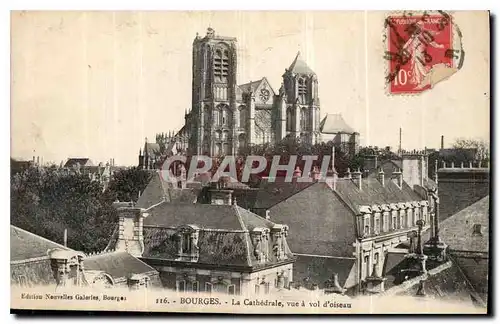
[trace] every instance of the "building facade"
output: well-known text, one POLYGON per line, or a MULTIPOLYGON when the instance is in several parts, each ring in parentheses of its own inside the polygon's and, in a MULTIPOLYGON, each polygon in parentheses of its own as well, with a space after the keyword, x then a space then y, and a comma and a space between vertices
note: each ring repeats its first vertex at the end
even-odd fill
MULTIPOLYGON (((237 84, 238 67, 237 38, 216 35, 212 28, 208 28, 206 35, 202 37, 197 35, 193 42, 192 85, 192 106, 185 114, 185 122, 183 127, 173 135, 168 135, 168 143, 175 143, 176 152, 181 152, 191 155, 201 155, 218 156, 242 154, 251 152, 252 146, 262 144, 275 144, 290 135, 306 143, 314 144, 322 141, 322 129, 325 129, 326 140, 341 143, 348 149, 353 149, 358 146, 359 134, 346 125, 344 121, 328 116, 321 120, 317 75, 306 63, 298 53, 283 75, 280 89, 275 92, 266 77, 243 84, 237 84)), ((146 168, 151 167, 145 160, 151 161, 156 152, 150 152, 146 146, 144 153, 140 153, 139 164, 146 168)))

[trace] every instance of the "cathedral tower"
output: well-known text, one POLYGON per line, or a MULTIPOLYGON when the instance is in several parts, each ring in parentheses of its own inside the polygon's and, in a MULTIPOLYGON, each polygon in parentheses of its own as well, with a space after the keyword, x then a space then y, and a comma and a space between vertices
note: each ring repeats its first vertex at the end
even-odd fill
POLYGON ((279 104, 280 121, 281 125, 277 127, 281 138, 284 135, 289 135, 300 138, 310 144, 316 144, 319 140, 319 129, 320 107, 318 92, 318 82, 316 74, 312 71, 301 57, 300 52, 298 52, 294 60, 283 76, 283 86, 280 92, 281 101, 279 104))
POLYGON ((237 68, 236 38, 218 36, 212 28, 208 28, 205 37, 196 36, 193 43, 192 110, 191 128, 189 142, 189 154, 207 154, 211 156, 234 154, 234 148, 233 141, 235 129, 236 94, 237 86, 236 82, 237 68))

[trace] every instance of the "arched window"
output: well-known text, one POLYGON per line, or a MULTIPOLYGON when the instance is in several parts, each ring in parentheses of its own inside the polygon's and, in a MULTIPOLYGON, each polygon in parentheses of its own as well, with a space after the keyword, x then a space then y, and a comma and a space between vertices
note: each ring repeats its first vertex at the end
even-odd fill
POLYGON ((213 123, 216 125, 220 125, 221 115, 220 107, 216 107, 218 108, 214 109, 213 119, 213 123))
POLYGON ((215 81, 218 82, 222 83, 226 83, 228 78, 229 72, 229 51, 226 49, 222 49, 224 48, 221 47, 217 48, 214 54, 214 73, 215 81))
POLYGON ((224 126, 230 126, 231 124, 232 114, 228 106, 223 106, 222 109, 222 115, 221 122, 220 124, 224 126))
POLYGON ((210 116, 211 118, 210 113, 210 108, 209 106, 205 106, 204 109, 204 124, 208 126, 209 124, 210 126, 210 116))
POLYGON ((247 117, 246 114, 246 110, 245 106, 240 106, 239 109, 239 127, 241 128, 245 128, 246 124, 247 117))
POLYGON ((302 131, 306 131, 308 127, 308 113, 306 108, 302 108, 301 111, 301 121, 300 119, 301 129, 302 131))
POLYGON ((239 144, 239 148, 241 149, 245 148, 246 144, 246 138, 245 134, 240 134, 238 138, 239 144))
POLYGON ((298 81, 298 90, 299 102, 302 103, 306 103, 307 87, 307 85, 305 79, 301 78, 298 81))
POLYGON ((292 108, 290 107, 287 108, 286 125, 286 130, 288 131, 292 131, 293 129, 293 119, 292 108))

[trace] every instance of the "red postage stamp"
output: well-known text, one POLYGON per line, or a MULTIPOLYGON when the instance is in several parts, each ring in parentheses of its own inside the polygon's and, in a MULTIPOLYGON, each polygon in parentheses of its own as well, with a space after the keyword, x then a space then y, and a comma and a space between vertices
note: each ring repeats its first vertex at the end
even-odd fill
POLYGON ((390 62, 386 81, 389 85, 389 93, 394 94, 416 94, 431 88, 437 83, 449 77, 460 69, 463 63, 464 53, 460 43, 461 36, 460 32, 455 26, 451 15, 441 11, 433 13, 426 12, 418 14, 407 13, 390 15, 385 22, 386 28, 387 46, 386 59, 390 62))

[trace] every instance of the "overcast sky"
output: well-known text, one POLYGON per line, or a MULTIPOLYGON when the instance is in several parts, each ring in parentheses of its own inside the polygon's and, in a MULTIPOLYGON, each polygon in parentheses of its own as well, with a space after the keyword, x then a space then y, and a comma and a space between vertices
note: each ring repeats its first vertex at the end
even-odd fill
POLYGON ((397 146, 400 126, 403 130, 403 146, 409 149, 439 146, 440 136, 444 134, 446 146, 459 137, 489 139, 489 27, 487 13, 458 13, 453 16, 463 35, 462 43, 466 54, 463 68, 449 79, 418 95, 400 96, 387 94, 384 81, 387 65, 383 57, 385 48, 383 23, 385 14, 381 12, 326 12, 17 12, 12 14, 11 64, 12 68, 11 127, 12 157, 29 158, 36 155, 57 163, 70 157, 90 157, 95 163, 113 158, 119 165, 134 165, 138 163, 137 157, 146 137, 153 139, 156 133, 179 129, 184 124, 184 112, 191 106, 192 42, 197 32, 203 37, 210 25, 218 35, 238 37, 238 80, 239 84, 267 77, 276 92, 279 88, 282 74, 300 50, 307 63, 318 75, 322 117, 328 113, 341 113, 348 124, 361 133, 361 145, 397 146))

